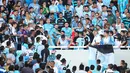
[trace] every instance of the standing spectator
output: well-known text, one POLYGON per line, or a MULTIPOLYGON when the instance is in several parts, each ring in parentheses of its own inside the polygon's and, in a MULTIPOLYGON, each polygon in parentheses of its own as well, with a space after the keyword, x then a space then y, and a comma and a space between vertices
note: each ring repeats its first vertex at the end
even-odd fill
POLYGON ((58 73, 64 73, 64 70, 68 69, 66 67, 66 59, 64 57, 61 61, 62 64, 60 65, 58 69, 59 69, 58 73))
POLYGON ((113 69, 113 65, 111 64, 109 64, 108 67, 104 72, 105 73, 109 73, 110 72, 114 73, 115 72, 111 69, 113 69))
POLYGON ((74 28, 75 30, 79 32, 83 32, 84 28, 82 23, 80 22, 78 22, 78 26, 74 28))
POLYGON ((9 68, 9 72, 7 73, 14 73, 15 68, 14 65, 10 65, 9 68))
POLYGON ((130 13, 128 13, 127 12, 126 17, 122 18, 122 22, 124 23, 125 27, 129 28, 130 24, 130 13))
POLYGON ((102 0, 98 0, 97 4, 99 11, 97 12, 101 12, 102 10, 103 1, 102 0))
POLYGON ((9 51, 9 54, 7 54, 7 59, 10 59, 14 64, 16 59, 14 53, 14 49, 11 48, 9 51))
POLYGON ((15 67, 14 73, 20 73, 19 68, 18 64, 17 66, 16 64, 15 67))
POLYGON ((83 17, 83 5, 81 5, 81 0, 77 0, 77 6, 75 8, 75 14, 78 15, 79 18, 83 17))
POLYGON ((90 6, 90 10, 95 12, 96 14, 98 11, 98 7, 96 2, 92 2, 94 3, 90 6))
POLYGON ((72 68, 72 73, 76 73, 77 68, 78 67, 74 66, 72 68))
POLYGON ((50 13, 54 13, 54 17, 57 18, 57 14, 59 11, 57 5, 55 5, 55 0, 52 0, 51 3, 51 5, 49 7, 50 13))
POLYGON ((36 14, 38 14, 39 10, 40 10, 40 6, 37 2, 37 0, 33 0, 33 3, 30 4, 28 8, 33 7, 36 14))
POLYGON ((34 23, 34 22, 31 18, 30 13, 26 11, 25 14, 26 16, 24 20, 24 24, 28 25, 30 23, 34 23))
POLYGON ((50 51, 48 49, 49 45, 47 43, 45 46, 45 50, 44 48, 41 52, 42 60, 43 62, 47 62, 47 58, 50 54, 50 51))
POLYGON ((71 21, 73 14, 72 16, 72 11, 70 9, 70 5, 68 3, 66 6, 66 11, 65 9, 64 16, 66 20, 67 20, 70 25, 71 21))
POLYGON ((43 12, 42 13, 47 19, 49 15, 49 9, 46 5, 46 2, 43 2, 42 5, 43 12))
MULTIPOLYGON (((63 12, 64 13, 65 9, 64 5, 63 4, 63 0, 59 0, 59 4, 57 5, 59 12, 63 12)), ((64 15, 64 14, 63 14, 63 15, 64 15)))
POLYGON ((74 16, 74 18, 71 23, 71 28, 75 28, 78 27, 79 17, 78 16, 74 16))
POLYGON ((75 72, 77 73, 86 73, 84 70, 84 65, 82 64, 80 64, 79 69, 80 70, 75 72))
POLYGON ((113 65, 113 69, 114 73, 119 73, 117 65, 113 65))
POLYGON ((29 67, 29 63, 27 62, 25 62, 25 66, 26 67, 22 68, 21 73, 34 73, 32 69, 29 67))
POLYGON ((101 71, 101 66, 99 64, 97 67, 96 73, 101 73, 101 72, 100 69, 101 71))
POLYGON ((110 7, 112 8, 112 12, 115 16, 115 13, 117 9, 113 2, 113 1, 110 2, 110 7))
POLYGON ((34 73, 36 73, 36 69, 39 68, 40 68, 41 59, 39 57, 37 60, 37 63, 34 64, 32 70, 33 68, 34 73))
POLYGON ((57 54, 55 62, 55 65, 58 69, 61 64, 60 57, 61 59, 61 54, 57 54))

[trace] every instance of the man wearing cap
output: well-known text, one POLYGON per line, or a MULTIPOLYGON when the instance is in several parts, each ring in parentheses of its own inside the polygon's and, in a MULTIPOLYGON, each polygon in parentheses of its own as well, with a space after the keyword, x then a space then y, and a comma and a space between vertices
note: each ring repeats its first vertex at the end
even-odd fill
POLYGON ((116 19, 114 15, 113 15, 111 10, 106 11, 108 12, 108 17, 107 15, 108 23, 111 25, 116 22, 116 19))

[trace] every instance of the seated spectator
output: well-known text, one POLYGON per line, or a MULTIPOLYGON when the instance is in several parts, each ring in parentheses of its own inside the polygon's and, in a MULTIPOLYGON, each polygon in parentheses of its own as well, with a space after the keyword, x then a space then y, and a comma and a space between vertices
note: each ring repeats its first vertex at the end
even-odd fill
MULTIPOLYGON (((57 44, 57 46, 68 46, 69 44, 69 42, 65 35, 61 35, 61 37, 59 37, 57 44)), ((68 47, 64 47, 66 48, 61 48, 64 49, 68 49, 68 47)))
POLYGON ((66 19, 64 18, 62 13, 60 11, 59 16, 60 17, 56 19, 56 23, 59 27, 60 31, 61 29, 64 25, 64 24, 66 21, 66 19))
POLYGON ((69 23, 67 22, 65 22, 64 25, 65 27, 62 28, 61 31, 65 31, 65 36, 69 38, 70 38, 72 31, 73 30, 69 27, 69 23))
POLYGON ((78 22, 78 26, 74 28, 75 30, 79 32, 83 32, 84 28, 82 23, 80 22, 78 22))

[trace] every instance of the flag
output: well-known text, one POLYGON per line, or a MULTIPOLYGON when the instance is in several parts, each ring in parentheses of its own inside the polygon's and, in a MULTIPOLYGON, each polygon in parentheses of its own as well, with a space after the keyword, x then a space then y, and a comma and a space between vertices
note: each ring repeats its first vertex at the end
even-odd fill
POLYGON ((113 53, 114 53, 113 46, 108 44, 104 44, 106 45, 100 45, 90 46, 96 49, 100 52, 104 54, 113 53))

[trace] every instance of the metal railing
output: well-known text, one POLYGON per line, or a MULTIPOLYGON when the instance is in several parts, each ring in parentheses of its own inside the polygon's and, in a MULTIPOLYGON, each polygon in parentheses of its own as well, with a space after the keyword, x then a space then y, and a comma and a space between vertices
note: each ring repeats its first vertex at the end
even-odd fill
MULTIPOLYGON (((65 48, 77 48, 77 50, 80 50, 80 48, 86 48, 86 46, 49 46, 49 48, 60 48, 62 50, 65 48)), ((130 49, 130 46, 119 46, 121 47, 117 46, 113 46, 114 50, 116 48, 127 48, 128 51, 129 49, 130 51, 129 47, 130 49)))

